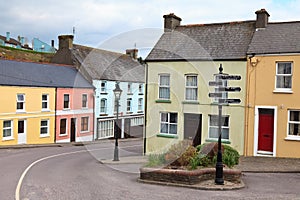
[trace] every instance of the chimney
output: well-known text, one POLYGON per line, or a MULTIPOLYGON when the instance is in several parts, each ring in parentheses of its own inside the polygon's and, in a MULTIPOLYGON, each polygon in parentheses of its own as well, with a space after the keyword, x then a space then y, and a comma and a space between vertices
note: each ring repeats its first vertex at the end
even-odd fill
POLYGON ((9 41, 10 39, 10 32, 6 32, 6 41, 9 41))
POLYGON ((138 56, 138 49, 134 48, 136 49, 127 49, 126 51, 126 55, 127 55, 136 60, 138 56))
POLYGON ((170 13, 169 15, 165 15, 163 16, 164 20, 164 32, 169 32, 173 30, 178 26, 180 26, 180 23, 182 19, 174 14, 175 13, 170 13))
POLYGON ((59 37, 58 35, 59 43, 59 50, 62 49, 72 49, 73 47, 73 40, 74 36, 72 35, 60 35, 59 37))
POLYGON ((54 40, 51 40, 51 46, 54 47, 54 40))
POLYGON ((268 13, 265 9, 262 9, 255 12, 256 16, 257 14, 256 21, 256 28, 266 28, 266 27, 268 23, 268 19, 270 15, 268 13))

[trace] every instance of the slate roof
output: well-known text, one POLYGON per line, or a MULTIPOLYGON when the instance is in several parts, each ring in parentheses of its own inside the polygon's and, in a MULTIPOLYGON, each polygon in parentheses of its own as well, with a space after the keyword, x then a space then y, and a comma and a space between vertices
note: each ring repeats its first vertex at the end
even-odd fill
POLYGON ((89 76, 88 79, 97 80, 111 80, 115 81, 136 82, 145 82, 145 71, 144 66, 139 63, 138 61, 133 59, 129 56, 125 54, 118 53, 90 47, 74 44, 72 49, 71 49, 73 60, 76 66, 80 66, 78 70, 84 75, 89 76))
POLYGON ((145 61, 161 61, 184 60, 223 60, 242 59, 246 59, 246 54, 255 29, 255 21, 243 21, 241 22, 218 23, 210 24, 184 25, 176 27, 173 31, 164 33, 147 57, 145 61))
POLYGON ((70 66, 66 66, 50 64, 42 64, 27 62, 22 62, 7 60, 0 60, 0 85, 17 86, 42 87, 50 87, 73 88, 93 88, 93 86, 74 68, 70 66))
POLYGON ((248 49, 247 54, 269 54, 292 53, 300 53, 300 22, 295 21, 295 22, 268 23, 266 28, 261 29, 257 29, 254 34, 253 38, 248 49))

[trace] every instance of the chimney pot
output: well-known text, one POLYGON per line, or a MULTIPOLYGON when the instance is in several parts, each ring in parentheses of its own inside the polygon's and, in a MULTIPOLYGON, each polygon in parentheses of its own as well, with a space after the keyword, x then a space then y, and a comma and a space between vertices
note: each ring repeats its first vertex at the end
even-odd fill
POLYGON ((127 55, 136 60, 138 56, 138 49, 134 48, 136 49, 127 49, 126 51, 126 55, 127 55))
POLYGON ((178 26, 180 26, 180 23, 182 19, 174 14, 175 13, 171 13, 167 15, 165 15, 163 16, 164 20, 164 32, 168 32, 173 30, 178 26))
POLYGON ((255 12, 256 16, 257 14, 256 21, 256 28, 266 28, 266 27, 268 23, 268 19, 270 15, 269 14, 265 9, 262 9, 255 12))
POLYGON ((6 41, 9 41, 10 39, 10 32, 6 32, 6 41))

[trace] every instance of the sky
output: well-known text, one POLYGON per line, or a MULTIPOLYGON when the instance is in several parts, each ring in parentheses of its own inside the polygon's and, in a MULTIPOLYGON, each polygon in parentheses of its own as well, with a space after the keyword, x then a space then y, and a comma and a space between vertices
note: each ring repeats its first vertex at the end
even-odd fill
POLYGON ((25 0, 1 0, 0 25, 0 35, 6 36, 6 32, 10 32, 11 37, 17 39, 19 35, 26 38, 30 47, 33 38, 37 38, 49 44, 54 40, 56 49, 58 46, 58 35, 72 34, 75 28, 74 43, 82 45, 124 53, 126 49, 137 48, 141 56, 144 58, 157 41, 163 32, 163 15, 173 13, 183 19, 180 24, 201 24, 225 22, 249 20, 256 20, 255 11, 263 8, 267 10, 270 15, 269 22, 292 21, 300 21, 300 0, 253 0, 249 1, 245 0, 165 0, 25 0))

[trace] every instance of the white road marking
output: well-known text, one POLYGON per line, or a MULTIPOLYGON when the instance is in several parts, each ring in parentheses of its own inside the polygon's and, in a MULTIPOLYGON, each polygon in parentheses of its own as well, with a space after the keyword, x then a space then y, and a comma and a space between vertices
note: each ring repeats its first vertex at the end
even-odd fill
MULTIPOLYGON (((102 148, 95 149, 89 150, 88 149, 77 151, 69 152, 58 154, 53 155, 45 157, 35 161, 28 166, 24 171, 21 176, 18 182, 15 193, 15 200, 20 200, 20 191, 23 180, 30 169, 36 164, 47 159, 48 159, 60 156, 68 155, 77 153, 88 152, 100 150, 106 149, 110 149, 112 147, 104 147, 102 148)), ((131 146, 123 146, 122 148, 132 147, 141 146, 143 145, 133 145, 131 146)))

